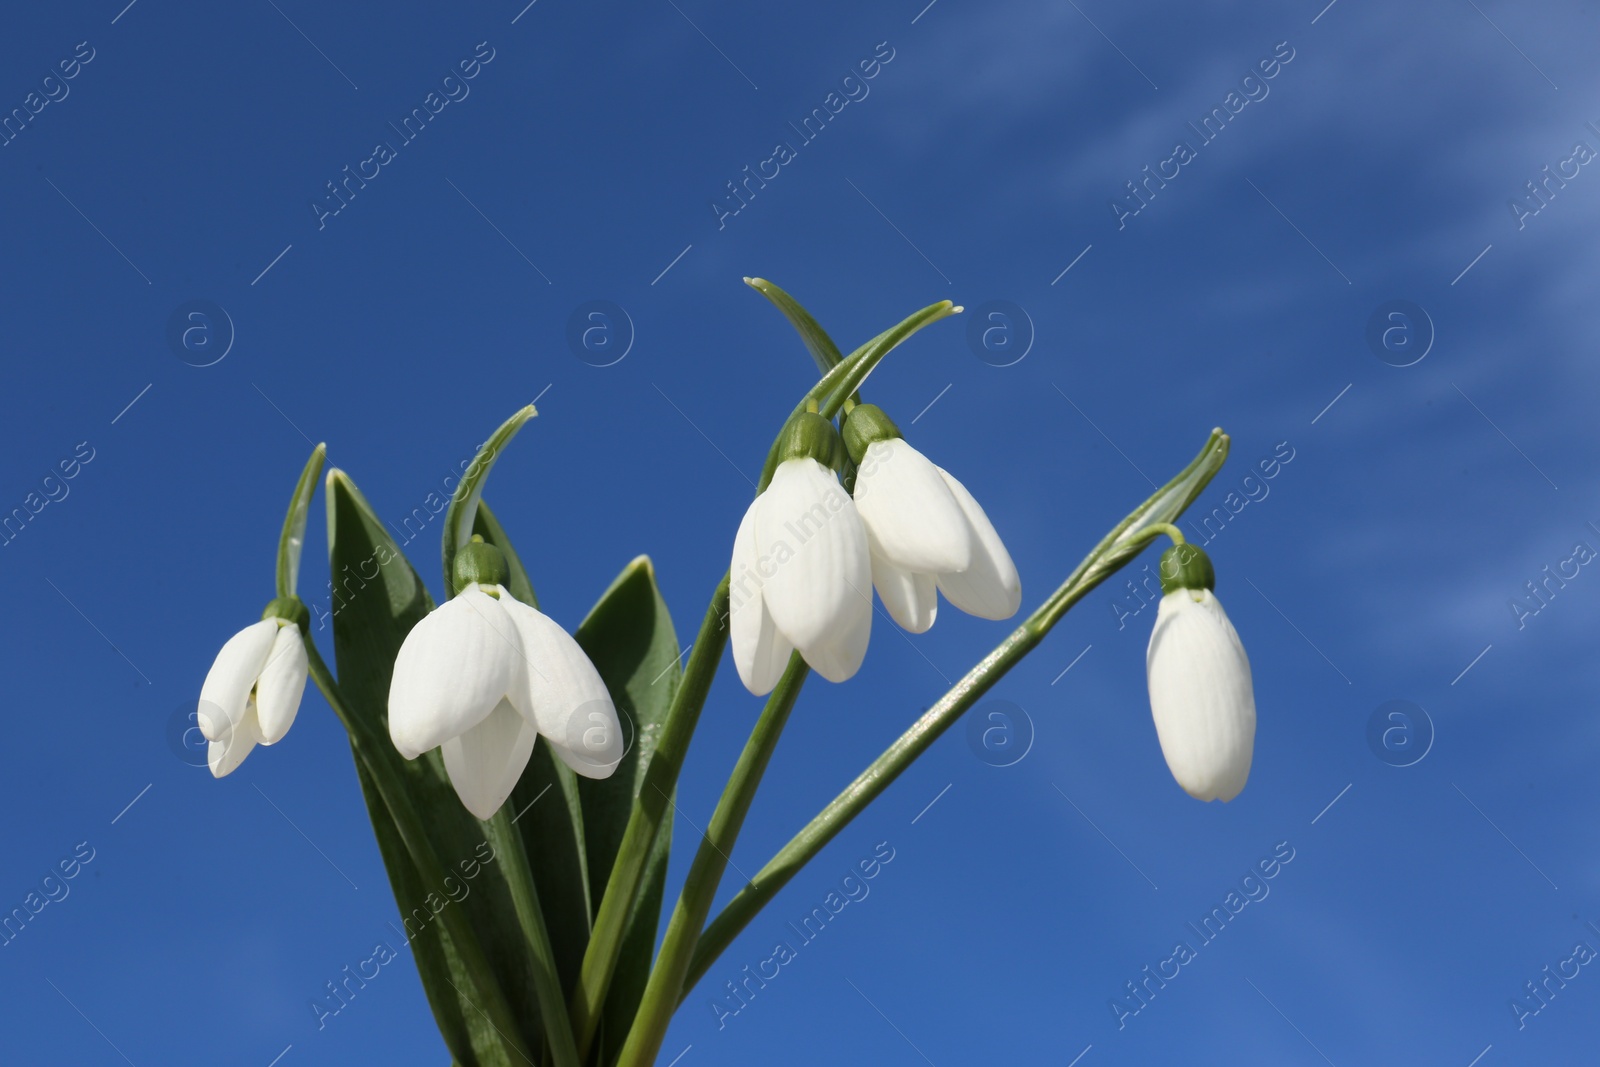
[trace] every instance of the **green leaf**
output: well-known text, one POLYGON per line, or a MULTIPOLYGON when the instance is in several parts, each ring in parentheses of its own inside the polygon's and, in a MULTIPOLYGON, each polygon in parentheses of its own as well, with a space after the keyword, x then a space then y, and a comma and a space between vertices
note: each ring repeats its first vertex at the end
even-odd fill
POLYGON ((542 1044, 530 969, 510 895, 498 865, 509 860, 486 849, 485 827, 462 806, 449 783, 438 750, 407 762, 388 744, 387 700, 394 659, 407 632, 433 608, 427 590, 358 489, 340 470, 329 471, 327 497, 331 572, 334 576, 334 640, 339 692, 348 714, 357 720, 350 729, 359 764, 364 759, 389 781, 400 783, 444 872, 436 883, 424 878, 395 821, 364 768, 361 777, 370 815, 424 988, 451 1054, 462 1067, 527 1067, 514 1042, 526 1041, 537 1056, 542 1044), (479 984, 486 979, 497 983, 521 1024, 521 1034, 506 1034, 487 1020, 479 984), (462 960, 472 955, 446 927, 461 920, 491 973, 476 975, 462 960))
MULTIPOLYGON (((680 676, 680 649, 668 609, 657 587, 651 561, 643 555, 630 562, 574 633, 604 680, 620 715, 632 726, 632 745, 614 773, 607 779, 579 778, 592 897, 598 907, 680 676)), ((662 901, 671 834, 669 819, 655 838, 645 862, 644 873, 617 948, 617 963, 603 1010, 599 1037, 600 1063, 613 1062, 634 1015, 648 977, 662 901)))
POLYGON ((788 318, 816 363, 819 373, 824 375, 843 359, 837 346, 806 309, 781 288, 765 279, 746 277, 745 283, 759 292, 775 305, 788 318))
MULTIPOLYGON (((541 737, 535 748, 529 763, 507 803, 523 841, 543 911, 564 996, 569 996, 577 978, 593 921, 582 815, 576 777, 541 737)), ((524 565, 486 502, 480 502, 472 531, 503 551, 509 571, 507 590, 521 602, 537 607, 537 599, 524 565)))
POLYGON ((517 411, 498 428, 483 445, 465 472, 453 495, 446 516, 442 538, 443 579, 447 597, 453 597, 457 591, 453 567, 454 557, 460 546, 470 540, 484 484, 495 462, 504 448, 526 422, 538 413, 530 403, 517 411))
POLYGON ((299 570, 309 509, 326 457, 326 443, 319 443, 315 447, 303 470, 292 495, 281 534, 277 558, 276 584, 278 597, 296 597, 299 570))

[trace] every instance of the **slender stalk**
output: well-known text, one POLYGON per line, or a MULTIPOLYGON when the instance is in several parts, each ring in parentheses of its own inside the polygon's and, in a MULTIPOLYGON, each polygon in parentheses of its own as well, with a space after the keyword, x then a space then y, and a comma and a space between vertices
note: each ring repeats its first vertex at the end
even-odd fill
POLYGON ((1169 524, 1191 504, 1226 460, 1228 437, 1217 429, 1193 462, 1106 535, 1053 594, 1008 637, 976 665, 780 850, 725 907, 701 935, 679 994, 680 1003, 724 949, 793 876, 1049 633, 1057 621, 1078 601, 1132 559, 1158 534, 1176 530, 1169 524))
POLYGON ((728 638, 726 619, 730 601, 730 576, 724 575, 710 602, 635 801, 604 892, 571 1001, 572 1025, 580 1058, 587 1058, 604 1004, 630 914, 643 877, 646 860, 667 812, 681 767, 728 638))
MULTIPOLYGON (((399 786, 376 757, 384 740, 377 738, 366 722, 349 711, 330 672, 308 633, 302 635, 308 657, 310 674, 350 735, 356 754, 366 766, 424 883, 443 886, 446 873, 438 858, 405 789, 399 786)), ((536 1064, 524 1047, 526 1040, 474 932, 461 910, 448 908, 439 914, 465 970, 474 977, 483 1006, 472 1005, 486 1017, 505 1043, 530 1065, 536 1064)))
POLYGON ((503 807, 486 823, 497 853, 504 850, 510 862, 502 864, 501 870, 506 871, 514 907, 531 955, 535 988, 540 1014, 556 1067, 580 1067, 582 1061, 576 1049, 570 1022, 536 888, 533 882, 522 836, 513 826, 507 809, 503 807))
POLYGON ((616 1067, 646 1067, 654 1061, 678 1003, 690 962, 735 841, 780 736, 809 671, 799 653, 794 653, 784 674, 769 699, 729 779, 694 858, 667 929, 632 1026, 616 1067))

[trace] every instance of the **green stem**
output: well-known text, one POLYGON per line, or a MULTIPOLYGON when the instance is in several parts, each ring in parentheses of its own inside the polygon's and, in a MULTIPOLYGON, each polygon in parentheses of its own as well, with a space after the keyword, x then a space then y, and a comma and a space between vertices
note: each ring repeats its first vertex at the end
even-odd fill
POLYGON ((1192 503, 1226 460, 1229 439, 1218 429, 1188 467, 1109 532, 1059 587, 1025 622, 984 658, 781 849, 728 904, 702 933, 679 995, 680 1002, 733 939, 790 879, 1038 643, 1075 603, 1128 562, 1192 503))
POLYGON ((666 816, 681 767, 728 638, 726 621, 730 600, 730 579, 725 574, 712 597, 637 795, 600 904, 571 1003, 572 1023, 580 1058, 587 1058, 597 1027, 651 847, 666 816))
POLYGON ((670 921, 617 1067, 647 1067, 655 1060, 680 997, 695 948, 736 839, 790 713, 809 671, 799 653, 795 653, 764 709, 730 777, 696 853, 670 921))
MULTIPOLYGON (((331 674, 308 633, 302 635, 308 658, 310 674, 349 734, 354 751, 370 773, 423 882, 430 885, 445 885, 445 872, 404 787, 395 781, 392 770, 379 756, 388 740, 376 737, 364 719, 349 712, 331 674)), ((506 1044, 531 1066, 534 1062, 523 1047, 525 1039, 475 934, 460 908, 448 908, 439 914, 465 971, 474 976, 483 1007, 474 1004, 506 1044)))
POLYGON ((1176 545, 1182 545, 1186 543, 1185 536, 1177 526, 1169 523, 1154 523, 1145 527, 1139 536, 1143 538, 1141 547, 1158 536, 1165 535, 1176 545))
POLYGON ((576 1048, 547 930, 521 835, 512 824, 507 808, 502 806, 486 824, 497 853, 504 851, 510 861, 500 867, 506 873, 514 907, 524 936, 531 951, 533 975, 539 1009, 556 1067, 580 1067, 582 1061, 576 1048))

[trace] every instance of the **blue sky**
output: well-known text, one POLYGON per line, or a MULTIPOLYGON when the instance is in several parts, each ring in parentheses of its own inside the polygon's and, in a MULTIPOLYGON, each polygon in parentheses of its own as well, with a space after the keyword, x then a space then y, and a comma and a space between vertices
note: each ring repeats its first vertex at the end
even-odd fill
MULTIPOLYGON (((1584 563, 1539 606, 1525 588, 1600 541, 1592 426, 1599 170, 1579 161, 1520 221, 1510 202, 1600 137, 1594 9, 1574 3, 1272 4, 960 4, 481 3, 385 8, 115 0, 12 11, 0 49, 0 115, 53 95, 0 149, 7 212, 0 508, 43 507, 1 547, 11 731, 0 787, 8 822, 0 907, 13 908, 78 848, 67 890, 0 951, 6 1062, 241 1064, 443 1063, 447 1058, 405 955, 320 1031, 307 1004, 342 967, 370 956, 396 912, 339 726, 312 692, 290 737, 219 783, 170 746, 217 648, 269 600, 281 507, 313 440, 394 523, 422 503, 510 411, 538 395, 540 415, 497 466, 489 496, 531 567, 544 609, 570 629, 629 558, 650 553, 685 644, 722 569, 767 444, 812 370, 790 329, 740 276, 783 284, 849 347, 934 300, 1021 306, 1034 335, 1020 363, 979 356, 961 319, 932 326, 883 365, 868 393, 986 505, 1037 604, 1109 526, 1192 457, 1214 424, 1233 434, 1233 457, 1195 512, 1254 494, 1210 545, 1219 590, 1253 661, 1260 724, 1250 786, 1228 806, 1186 798, 1163 766, 1144 693, 1143 656, 1153 608, 1118 621, 1119 580, 1088 598, 994 691, 1032 722, 1033 747, 1007 768, 979 760, 961 723, 793 881, 691 995, 662 1048, 686 1067, 719 1062, 1473 1064, 1576 1062, 1593 1043, 1600 974, 1586 966, 1520 1027, 1510 1000, 1600 932, 1600 839, 1591 810, 1599 579, 1584 563), (721 1026, 709 1000, 883 841, 895 858, 782 975, 721 1026), (1109 1006, 1275 848, 1294 858, 1134 1016, 1109 1006), (1273 54, 1293 54, 1121 229, 1111 202, 1273 54), (1425 359, 1396 368, 1367 346, 1368 318, 1394 299, 1425 308, 1434 336, 1425 359), (1368 746, 1368 720, 1394 699, 1425 708, 1434 740, 1419 763, 1391 767, 1368 746), (573 311, 600 299, 625 310, 634 338, 621 362, 578 358, 566 340, 573 311), (232 343, 214 364, 168 344, 168 321, 198 299, 225 311, 232 343), (311 206, 381 139, 399 146, 336 215, 311 206), (782 141, 795 153, 735 216, 711 205, 782 141), (392 128, 435 91, 456 95, 408 144, 392 128), (836 91, 855 97, 807 144, 792 128, 836 91), (1257 461, 1288 454, 1269 482, 1242 485, 1257 461), (476 77, 447 87, 447 72, 476 57, 476 77)), ((732 859, 752 871, 1008 629, 946 611, 931 634, 908 638, 879 624, 864 671, 846 686, 808 685, 732 859)), ((701 826, 759 708, 728 669, 718 678, 680 787, 679 808, 701 826)), ((319 503, 302 586, 309 600, 327 579, 319 503)), ((438 594, 433 530, 411 556, 438 594)))

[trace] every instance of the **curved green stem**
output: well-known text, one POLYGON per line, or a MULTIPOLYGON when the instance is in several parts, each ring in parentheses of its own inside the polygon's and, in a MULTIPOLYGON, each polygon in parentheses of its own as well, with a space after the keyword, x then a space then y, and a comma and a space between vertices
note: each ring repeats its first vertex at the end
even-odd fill
POLYGON ((544 1030, 552 1051, 555 1067, 580 1067, 582 1061, 576 1049, 573 1034, 536 888, 533 882, 522 836, 512 824, 507 808, 502 806, 486 824, 496 852, 504 851, 510 861, 500 867, 506 872, 515 912, 530 951, 535 989, 544 1030))
POLYGON ((1047 635, 1067 610, 1137 554, 1193 502, 1226 460, 1229 438, 1215 429, 1203 450, 1189 466, 1109 532, 1047 600, 1028 619, 971 670, 780 850, 725 907, 701 935, 679 995, 680 1001, 759 910, 808 862, 964 713, 1047 635))
POLYGON ((1143 528, 1141 535, 1144 539, 1141 544, 1147 544, 1158 536, 1165 535, 1176 545, 1182 545, 1186 543, 1186 539, 1183 533, 1176 525, 1169 523, 1153 523, 1143 528))
POLYGON ((769 699, 733 771, 704 834, 679 897, 617 1067, 645 1067, 654 1062, 684 987, 684 980, 731 851, 772 754, 809 671, 799 653, 792 654, 787 669, 769 699))
POLYGON ((570 1004, 573 1030, 580 1058, 587 1057, 602 1010, 651 847, 666 815, 681 767, 727 641, 726 619, 730 601, 730 577, 725 574, 711 599, 634 804, 603 895, 570 1004))
MULTIPOLYGON (((405 789, 395 781, 391 772, 378 755, 387 739, 377 737, 364 720, 348 711, 333 677, 308 633, 302 635, 311 675, 350 736, 354 750, 372 778, 424 883, 443 886, 447 877, 405 789)), ((526 1040, 497 981, 475 933, 460 908, 448 908, 439 914, 465 970, 474 976, 483 1007, 476 1005, 505 1043, 530 1065, 536 1064, 525 1047, 526 1040)))

